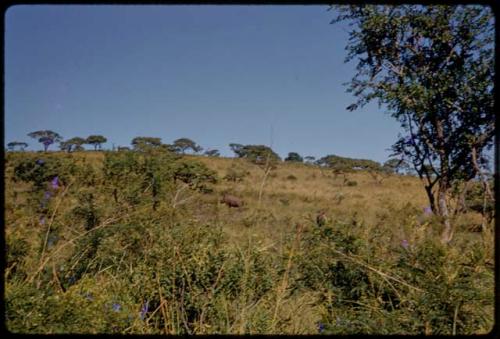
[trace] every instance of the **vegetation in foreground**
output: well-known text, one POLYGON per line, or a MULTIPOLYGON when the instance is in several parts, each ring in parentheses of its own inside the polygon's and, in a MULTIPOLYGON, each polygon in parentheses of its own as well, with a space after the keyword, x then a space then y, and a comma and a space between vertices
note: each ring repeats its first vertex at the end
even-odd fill
POLYGON ((383 180, 364 171, 348 173, 300 163, 287 162, 265 167, 249 160, 178 155, 165 150, 139 151, 50 153, 8 152, 5 161, 5 213, 6 267, 4 273, 7 329, 17 333, 69 333, 202 334, 207 333, 360 334, 476 334, 490 331, 493 324, 494 289, 492 219, 487 228, 481 227, 482 217, 471 209, 480 196, 471 189, 466 199, 467 211, 455 217, 456 234, 447 246, 439 241, 443 223, 426 208, 428 201, 417 177, 385 174, 383 180), (245 202, 242 207, 232 208, 219 202, 224 193, 230 193, 245 202))

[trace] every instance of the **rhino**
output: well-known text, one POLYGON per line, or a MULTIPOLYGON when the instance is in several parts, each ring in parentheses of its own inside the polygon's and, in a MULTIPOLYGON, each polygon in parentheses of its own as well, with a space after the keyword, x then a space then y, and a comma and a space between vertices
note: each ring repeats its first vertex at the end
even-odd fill
POLYGON ((242 207, 244 203, 242 199, 232 195, 226 194, 224 194, 220 201, 220 202, 225 204, 230 207, 234 207, 237 208, 242 207))
POLYGON ((317 226, 321 227, 325 225, 328 221, 328 218, 326 216, 326 212, 322 210, 320 211, 319 211, 316 218, 316 222, 317 226))

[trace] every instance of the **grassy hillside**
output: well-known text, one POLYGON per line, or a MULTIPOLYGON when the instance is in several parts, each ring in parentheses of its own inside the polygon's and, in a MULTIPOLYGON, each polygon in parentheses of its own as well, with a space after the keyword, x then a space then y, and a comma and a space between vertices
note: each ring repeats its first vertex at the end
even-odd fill
POLYGON ((167 153, 141 154, 126 152, 39 153, 7 153, 5 172, 5 230, 7 263, 5 273, 6 324, 10 331, 25 333, 221 333, 350 334, 354 333, 465 334, 489 332, 493 323, 493 241, 490 232, 473 232, 482 219, 471 211, 456 219, 457 230, 451 246, 444 247, 437 241, 441 228, 435 217, 422 212, 427 203, 424 190, 418 178, 398 175, 373 175, 367 172, 336 174, 330 170, 304 164, 280 163, 266 175, 263 168, 243 159, 188 156, 180 157, 167 153), (225 192, 244 200, 244 207, 232 208, 219 202, 225 192), (315 219, 321 210, 327 216, 326 224, 318 226, 315 219))

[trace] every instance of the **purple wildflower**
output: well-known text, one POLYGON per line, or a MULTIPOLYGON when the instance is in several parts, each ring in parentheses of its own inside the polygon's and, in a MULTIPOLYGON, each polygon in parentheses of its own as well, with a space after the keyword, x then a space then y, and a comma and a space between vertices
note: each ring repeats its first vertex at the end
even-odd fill
POLYGON ((41 165, 45 164, 44 163, 44 160, 40 159, 38 159, 37 161, 36 159, 36 164, 41 165))
POLYGON ((324 331, 325 327, 326 326, 322 323, 320 321, 317 325, 318 329, 318 332, 321 333, 324 331))
POLYGON ((424 208, 424 214, 428 215, 432 215, 433 214, 432 210, 430 206, 428 206, 424 208))
POLYGON ((149 300, 144 304, 143 305, 140 312, 140 316, 141 320, 144 320, 145 316, 147 313, 149 309, 149 300))
POLYGON ((41 225, 45 225, 45 216, 41 216, 39 220, 39 221, 41 225))
POLYGON ((408 249, 409 245, 409 243, 405 238, 403 241, 402 239, 401 245, 403 248, 408 249))
POLYGON ((45 191, 44 194, 44 201, 46 201, 50 199, 52 195, 53 194, 49 191, 45 191))
POLYGON ((56 176, 52 179, 51 184, 52 188, 54 189, 58 189, 60 184, 58 177, 59 176, 56 176))
POLYGON ((112 307, 113 311, 118 312, 120 312, 121 308, 121 305, 118 303, 113 303, 112 307))

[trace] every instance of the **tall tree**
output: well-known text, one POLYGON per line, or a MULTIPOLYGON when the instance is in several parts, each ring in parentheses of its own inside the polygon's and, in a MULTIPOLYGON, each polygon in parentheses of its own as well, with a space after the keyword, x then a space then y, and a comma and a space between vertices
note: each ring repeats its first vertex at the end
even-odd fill
POLYGON ((289 152, 287 157, 284 160, 284 161, 289 162, 303 162, 303 159, 298 153, 294 152, 289 152))
POLYGON ((332 22, 348 21, 350 25, 347 61, 357 60, 357 72, 347 88, 359 99, 347 109, 353 110, 373 100, 377 100, 401 125, 404 131, 393 146, 394 155, 400 156, 411 163, 422 180, 432 209, 443 221, 444 229, 441 239, 445 244, 452 240, 453 224, 451 219, 450 188, 458 181, 467 181, 481 174, 488 161, 484 152, 491 148, 495 131, 493 104, 494 62, 493 57, 494 29, 492 13, 490 7, 470 6, 422 6, 418 5, 390 6, 372 5, 358 6, 337 6, 338 13, 332 22))
POLYGON ((203 148, 195 143, 193 140, 186 138, 180 138, 176 140, 175 140, 173 144, 173 146, 177 148, 177 150, 183 154, 185 154, 186 150, 190 149, 194 152, 196 153, 201 152, 203 148))
POLYGON ((131 143, 135 150, 142 151, 146 151, 151 149, 158 148, 162 146, 161 138, 153 137, 135 137, 131 142, 131 143))
POLYGON ((49 146, 54 143, 56 142, 60 142, 62 140, 62 136, 55 132, 50 130, 41 130, 39 131, 35 131, 28 134, 29 137, 36 139, 41 143, 43 144, 45 153, 47 151, 49 146))
POLYGON ((90 135, 86 140, 85 144, 89 144, 94 146, 94 150, 97 150, 97 148, 101 149, 101 145, 106 142, 107 142, 107 138, 101 135, 90 135))
POLYGON ((74 137, 72 138, 67 140, 60 143, 60 146, 61 150, 66 151, 69 153, 73 151, 80 151, 85 149, 81 146, 86 143, 87 143, 85 139, 78 137, 74 137))
POLYGON ((27 143, 23 142, 13 141, 8 143, 7 146, 9 150, 14 151, 16 147, 20 147, 19 148, 22 152, 28 145, 27 143))
POLYGON ((271 148, 265 145, 243 145, 232 143, 228 145, 239 158, 246 158, 253 162, 257 164, 264 164, 270 162, 274 164, 275 163, 281 160, 278 154, 274 152, 271 148))

